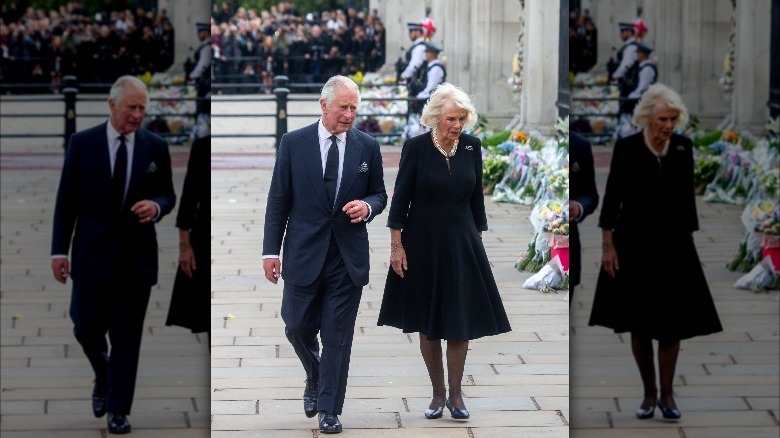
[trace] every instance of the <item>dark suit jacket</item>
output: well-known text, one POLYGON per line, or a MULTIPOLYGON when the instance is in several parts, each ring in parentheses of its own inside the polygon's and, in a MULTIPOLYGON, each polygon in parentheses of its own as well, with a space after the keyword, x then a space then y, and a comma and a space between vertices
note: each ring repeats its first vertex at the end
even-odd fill
MULTIPOLYGON (((583 136, 571 131, 569 136, 570 142, 570 199, 579 202, 582 206, 583 212, 579 220, 581 222, 596 209, 599 199, 595 181, 594 161, 590 143, 583 136)), ((581 246, 579 237, 578 224, 572 220, 570 228, 570 284, 574 286, 580 283, 581 263, 581 246)))
POLYGON ((52 254, 68 254, 72 239, 71 274, 74 282, 87 286, 105 285, 110 279, 111 272, 121 258, 125 265, 120 268, 128 281, 149 286, 156 284, 158 269, 158 251, 154 223, 139 224, 137 216, 129 210, 136 202, 146 199, 156 202, 160 208, 159 220, 173 209, 176 198, 172 182, 171 162, 167 144, 161 137, 143 129, 136 132, 131 175, 123 208, 120 212, 111 206, 111 168, 105 123, 73 135, 67 149, 56 201, 53 229, 52 254))
POLYGON ((377 141, 372 137, 353 128, 347 132, 342 177, 334 209, 329 205, 325 188, 317 127, 318 123, 284 134, 278 151, 268 198, 264 228, 263 255, 279 255, 284 243, 283 278, 292 285, 305 286, 313 283, 322 270, 332 234, 336 240, 350 278, 357 287, 368 283, 369 263, 369 249, 366 222, 352 224, 348 215, 340 210, 346 203, 355 200, 366 201, 372 208, 371 220, 382 212, 386 205, 387 199, 383 178, 382 159, 377 141))

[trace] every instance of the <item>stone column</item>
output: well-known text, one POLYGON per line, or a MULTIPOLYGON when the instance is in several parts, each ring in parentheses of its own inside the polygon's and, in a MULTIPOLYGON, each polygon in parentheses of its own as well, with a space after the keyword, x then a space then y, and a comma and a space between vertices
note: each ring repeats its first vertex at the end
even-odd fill
POLYGON ((200 22, 210 23, 211 9, 211 2, 206 0, 158 0, 158 8, 166 11, 175 31, 175 42, 174 63, 168 71, 174 74, 179 74, 183 75, 183 65, 188 56, 190 56, 190 47, 194 52, 201 43, 197 38, 195 23, 200 22))
POLYGON ((526 131, 537 130, 543 134, 550 135, 555 133, 554 125, 557 119, 558 111, 555 104, 558 92, 558 79, 559 19, 560 7, 559 3, 541 0, 526 0, 524 20, 525 25, 523 47, 524 54, 523 79, 523 87, 520 100, 520 129, 526 131))
POLYGON ((734 73, 734 88, 732 112, 732 125, 738 129, 748 129, 757 134, 763 134, 769 114, 767 103, 769 99, 769 80, 771 3, 766 1, 752 0, 738 0, 736 5, 737 25, 734 73))

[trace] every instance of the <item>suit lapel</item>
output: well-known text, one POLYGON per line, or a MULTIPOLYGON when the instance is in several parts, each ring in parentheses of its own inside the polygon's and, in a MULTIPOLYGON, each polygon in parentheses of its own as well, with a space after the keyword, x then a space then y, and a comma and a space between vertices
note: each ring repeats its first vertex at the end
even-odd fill
POLYGON ((301 157, 304 162, 304 167, 312 185, 314 194, 329 211, 333 207, 328 205, 328 201, 324 183, 323 171, 318 134, 317 133, 317 124, 313 124, 311 128, 302 133, 301 149, 302 149, 301 157))
POLYGON ((336 205, 342 205, 346 202, 341 198, 347 194, 359 170, 359 162, 361 154, 361 146, 358 141, 358 140, 352 133, 351 128, 347 133, 344 160, 343 164, 341 181, 336 199, 336 205))
POLYGON ((136 133, 133 152, 133 161, 131 169, 131 175, 127 190, 126 203, 130 198, 130 194, 137 185, 142 179, 146 169, 145 166, 149 161, 149 148, 143 131, 139 129, 136 133))
POLYGON ((96 141, 94 144, 98 145, 98 151, 96 151, 95 157, 98 157, 99 163, 104 163, 97 166, 97 167, 101 173, 101 179, 108 182, 106 187, 110 187, 112 179, 112 170, 109 145, 107 135, 107 122, 102 124, 96 132, 96 141))

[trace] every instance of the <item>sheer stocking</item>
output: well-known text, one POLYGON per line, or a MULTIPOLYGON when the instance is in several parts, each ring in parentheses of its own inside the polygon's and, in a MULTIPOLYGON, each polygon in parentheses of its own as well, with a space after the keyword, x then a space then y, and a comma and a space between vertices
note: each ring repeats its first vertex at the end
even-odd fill
POLYGON ((654 406, 657 400, 657 388, 655 384, 655 370, 652 338, 632 333, 631 339, 632 352, 639 369, 644 389, 644 398, 640 408, 645 409, 654 406))
POLYGON ((660 393, 661 400, 665 406, 671 409, 676 409, 676 404, 673 397, 673 382, 675 375, 675 371, 680 345, 680 340, 674 341, 659 341, 658 352, 659 369, 660 393))
POLYGON ((461 384, 463 377, 466 357, 468 350, 468 340, 447 340, 447 361, 448 373, 449 395, 450 402, 456 407, 461 409, 465 409, 465 405, 462 396, 462 391, 461 384))
POLYGON ((444 405, 446 394, 441 344, 441 340, 428 340, 426 334, 420 333, 420 349, 429 374, 433 389, 433 394, 429 409, 435 409, 444 405))

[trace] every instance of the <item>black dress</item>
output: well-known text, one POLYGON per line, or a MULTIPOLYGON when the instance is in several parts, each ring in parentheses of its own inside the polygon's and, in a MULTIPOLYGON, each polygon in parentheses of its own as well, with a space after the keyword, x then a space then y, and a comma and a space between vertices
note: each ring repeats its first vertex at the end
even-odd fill
POLYGON ((190 241, 195 255, 197 269, 193 271, 193 278, 188 277, 179 266, 176 274, 166 326, 175 325, 188 328, 194 333, 210 331, 210 203, 210 135, 195 140, 192 145, 176 221, 176 228, 190 230, 190 241))
POLYGON ((402 242, 406 253, 408 269, 402 278, 389 268, 378 324, 401 328, 405 333, 416 332, 425 333, 430 340, 441 339, 468 340, 507 332, 511 330, 479 233, 487 229, 482 180, 481 143, 477 138, 462 133, 456 154, 450 160, 451 172, 447 167, 445 157, 434 147, 430 132, 407 140, 404 144, 387 226, 393 229, 402 229, 402 242))
POLYGON ((613 230, 613 240, 618 256, 619 269, 615 278, 610 277, 602 267, 598 278, 589 325, 599 325, 614 329, 615 333, 630 332, 670 341, 718 332, 722 329, 694 243, 692 232, 699 229, 694 195, 692 142, 687 138, 676 134, 671 137, 668 152, 660 159, 645 145, 643 132, 618 140, 615 146, 599 221, 600 228, 613 230))

